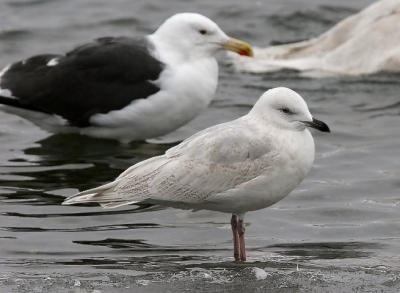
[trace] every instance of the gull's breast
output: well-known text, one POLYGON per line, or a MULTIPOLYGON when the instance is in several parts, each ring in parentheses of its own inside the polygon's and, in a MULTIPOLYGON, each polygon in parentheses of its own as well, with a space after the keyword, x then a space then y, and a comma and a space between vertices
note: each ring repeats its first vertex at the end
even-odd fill
POLYGON ((209 205, 207 208, 219 211, 233 213, 242 213, 265 208, 279 201, 288 195, 306 176, 310 170, 314 159, 314 143, 311 134, 306 130, 293 136, 287 136, 276 146, 276 151, 267 156, 263 157, 265 167, 262 172, 252 179, 241 184, 236 187, 216 195, 207 200, 209 205))

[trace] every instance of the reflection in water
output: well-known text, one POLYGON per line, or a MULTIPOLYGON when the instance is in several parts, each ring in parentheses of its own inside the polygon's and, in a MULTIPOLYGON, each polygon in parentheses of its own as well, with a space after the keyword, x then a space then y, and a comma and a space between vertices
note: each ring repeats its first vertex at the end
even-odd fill
POLYGON ((151 223, 143 223, 139 224, 128 224, 110 225, 96 226, 86 227, 82 227, 70 229, 47 229, 36 227, 0 227, 0 231, 1 230, 12 232, 77 232, 100 231, 124 230, 140 229, 162 228, 160 225, 151 223))
MULTIPOLYGON (((201 244, 191 247, 187 245, 181 246, 164 246, 153 244, 146 243, 145 240, 141 240, 133 239, 130 240, 126 239, 118 239, 108 238, 103 240, 88 241, 84 240, 74 241, 73 242, 78 244, 99 246, 103 246, 115 249, 122 249, 127 250, 131 252, 136 252, 143 251, 151 253, 155 253, 156 252, 161 254, 166 253, 177 252, 183 254, 187 252, 191 252, 201 254, 208 251, 210 255, 213 255, 213 252, 222 251, 229 251, 226 249, 201 247, 203 246, 201 244)), ((156 228, 163 228, 157 226, 156 228)))
POLYGON ((268 247, 272 248, 277 248, 276 252, 283 255, 290 256, 295 256, 304 257, 308 259, 336 259, 355 258, 359 258, 368 257, 374 254, 374 250, 383 248, 382 244, 375 243, 361 242, 329 242, 325 243, 292 243, 278 244, 270 246, 268 247), (284 250, 280 250, 283 248, 284 250))
MULTIPOLYGON (((103 215, 109 215, 128 214, 155 211, 165 209, 165 207, 149 204, 143 204, 139 205, 136 205, 129 209, 107 210, 103 210, 92 212, 81 212, 61 213, 57 213, 35 214, 26 213, 10 212, 6 212, 2 214, 10 217, 33 218, 42 218, 65 217, 69 216, 76 217, 88 217, 96 215, 96 216, 103 215)), ((88 204, 84 206, 98 206, 96 205, 90 205, 88 204)), ((63 202, 64 196, 62 200, 63 202)))

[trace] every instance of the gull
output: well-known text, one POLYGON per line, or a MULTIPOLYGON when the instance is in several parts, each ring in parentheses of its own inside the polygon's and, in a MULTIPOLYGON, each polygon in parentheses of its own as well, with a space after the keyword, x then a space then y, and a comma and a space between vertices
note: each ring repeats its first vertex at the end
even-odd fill
POLYGON ((330 132, 328 126, 323 122, 313 118, 303 98, 293 90, 281 86, 267 91, 261 96, 249 113, 235 120, 210 127, 195 134, 174 147, 167 150, 165 154, 148 159, 131 166, 112 182, 105 185, 81 192, 66 199, 64 205, 95 202, 106 208, 118 207, 131 204, 148 203, 183 209, 219 211, 232 214, 231 221, 233 236, 234 258, 239 261, 246 261, 244 216, 246 212, 262 209, 275 203, 287 196, 305 177, 312 167, 315 152, 313 138, 307 127, 311 127, 324 132, 330 132))
POLYGON ((0 73, 0 103, 8 106, 6 110, 21 115, 50 132, 71 131, 95 137, 114 139, 124 142, 135 140, 143 140, 163 135, 172 131, 187 123, 207 107, 213 98, 218 84, 218 65, 215 56, 219 50, 228 50, 243 55, 252 56, 252 49, 249 44, 226 35, 215 22, 204 16, 196 13, 179 13, 169 18, 153 33, 142 38, 122 37, 104 37, 80 46, 65 54, 45 54, 34 56, 5 67, 0 73))
POLYGON ((378 0, 376 1, 367 1, 371 4, 359 12, 348 16, 320 35, 298 42, 292 42, 288 44, 274 45, 263 48, 254 46, 254 58, 242 58, 232 53, 233 65, 238 70, 255 73, 276 71, 284 69, 290 69, 298 71, 308 76, 321 77, 340 75, 360 75, 373 74, 379 72, 400 72, 400 0, 378 0))

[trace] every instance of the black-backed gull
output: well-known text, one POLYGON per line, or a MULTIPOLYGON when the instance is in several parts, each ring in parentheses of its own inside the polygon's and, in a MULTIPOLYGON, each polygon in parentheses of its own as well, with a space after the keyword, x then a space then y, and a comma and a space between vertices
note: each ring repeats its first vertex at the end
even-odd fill
POLYGON ((52 132, 65 130, 65 124, 71 129, 90 136, 115 139, 125 142, 156 137, 172 131, 188 122, 208 106, 214 96, 218 81, 218 65, 214 55, 221 49, 233 51, 243 55, 252 56, 252 48, 245 42, 229 37, 212 21, 206 17, 195 13, 179 13, 167 19, 155 32, 140 39, 125 37, 104 37, 78 47, 64 55, 46 54, 35 56, 8 66, 0 72, 0 104, 9 105, 8 110, 24 116, 52 132), (55 119, 49 121, 49 115, 55 119))

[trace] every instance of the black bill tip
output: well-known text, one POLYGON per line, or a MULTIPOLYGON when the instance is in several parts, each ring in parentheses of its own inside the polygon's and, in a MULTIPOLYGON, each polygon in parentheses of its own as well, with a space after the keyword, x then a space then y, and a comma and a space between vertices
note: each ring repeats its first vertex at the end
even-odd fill
POLYGON ((316 129, 323 132, 330 132, 330 130, 327 124, 317 119, 313 118, 314 119, 310 122, 311 121, 305 121, 304 124, 308 126, 316 129))

